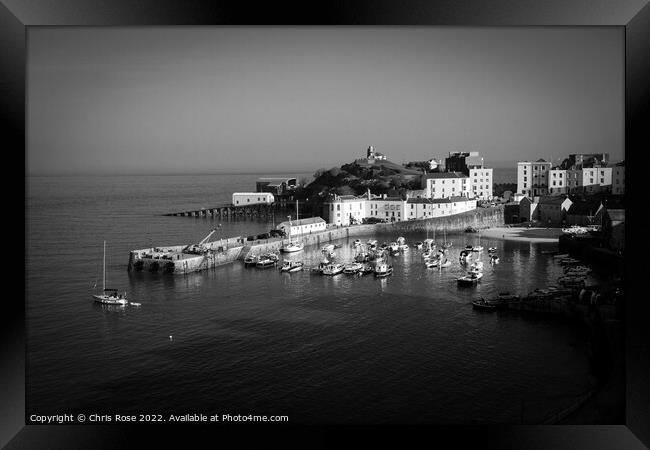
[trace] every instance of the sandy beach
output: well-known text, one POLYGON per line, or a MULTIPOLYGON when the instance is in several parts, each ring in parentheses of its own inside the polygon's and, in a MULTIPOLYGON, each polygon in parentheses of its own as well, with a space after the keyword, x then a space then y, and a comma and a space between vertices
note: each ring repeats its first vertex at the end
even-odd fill
POLYGON ((533 242, 554 243, 558 243, 558 237, 563 234, 560 228, 546 228, 506 227, 497 227, 481 230, 482 237, 497 238, 508 240, 533 242))

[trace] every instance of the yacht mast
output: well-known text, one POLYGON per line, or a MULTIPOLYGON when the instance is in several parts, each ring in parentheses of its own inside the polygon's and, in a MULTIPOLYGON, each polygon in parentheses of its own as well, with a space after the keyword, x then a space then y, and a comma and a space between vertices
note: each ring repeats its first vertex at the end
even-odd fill
POLYGON ((105 265, 106 257, 105 252, 106 242, 104 239, 103 248, 103 289, 102 293, 105 292, 105 273, 106 275, 105 265))

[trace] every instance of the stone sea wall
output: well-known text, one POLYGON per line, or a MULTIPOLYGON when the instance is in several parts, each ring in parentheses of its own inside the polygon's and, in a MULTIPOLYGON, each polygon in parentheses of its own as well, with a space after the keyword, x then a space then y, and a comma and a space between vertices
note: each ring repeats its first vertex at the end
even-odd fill
MULTIPOLYGON (((480 208, 451 216, 387 223, 354 225, 338 227, 331 227, 324 231, 318 233, 302 235, 298 238, 307 246, 320 246, 336 240, 365 235, 371 235, 378 232, 388 232, 393 233, 437 231, 462 232, 469 226, 480 229, 504 225, 503 207, 495 207, 493 208, 480 208)), ((251 245, 247 245, 242 252, 240 259, 244 258, 247 254, 259 254, 279 250, 284 243, 289 243, 288 239, 275 238, 262 241, 256 241, 251 245)))

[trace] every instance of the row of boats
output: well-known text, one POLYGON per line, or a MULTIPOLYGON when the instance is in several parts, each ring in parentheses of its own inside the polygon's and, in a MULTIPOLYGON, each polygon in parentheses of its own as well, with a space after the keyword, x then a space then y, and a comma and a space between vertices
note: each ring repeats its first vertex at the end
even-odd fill
POLYGON ((506 292, 499 293, 495 298, 489 299, 482 298, 472 301, 473 308, 485 310, 494 310, 507 307, 510 303, 517 302, 536 301, 566 299, 574 295, 579 291, 585 288, 585 279, 593 270, 587 266, 582 264, 580 260, 571 257, 567 254, 555 254, 554 257, 563 267, 563 275, 557 279, 558 286, 550 286, 544 289, 537 288, 524 297, 506 292))
MULTIPOLYGON (((335 249, 342 246, 335 244, 326 244, 321 249, 324 258, 319 265, 309 269, 310 273, 332 276, 340 274, 359 275, 373 274, 379 278, 393 275, 393 266, 387 262, 387 255, 396 256, 410 248, 404 237, 398 237, 395 241, 380 243, 375 239, 369 239, 365 244, 358 238, 351 244, 357 249, 354 261, 346 264, 335 262, 335 249)), ((474 246, 468 245, 462 250, 459 258, 461 265, 469 265, 466 274, 457 279, 459 286, 475 285, 482 279, 484 265, 480 258, 481 253, 484 249, 480 244, 480 239, 478 245, 474 246), (478 259, 470 264, 470 261, 474 254, 478 254, 478 259)), ((423 251, 422 256, 426 267, 442 269, 453 265, 447 256, 448 250, 454 244, 445 241, 439 248, 434 239, 427 238, 423 241, 414 243, 413 248, 423 251)), ((271 252, 256 256, 250 255, 245 258, 244 262, 246 266, 254 266, 260 268, 273 267, 279 265, 279 254, 271 252)), ((301 261, 284 261, 278 269, 282 272, 292 273, 304 270, 306 265, 301 261)), ((488 251, 490 263, 495 264, 499 262, 495 247, 490 247, 488 251)))

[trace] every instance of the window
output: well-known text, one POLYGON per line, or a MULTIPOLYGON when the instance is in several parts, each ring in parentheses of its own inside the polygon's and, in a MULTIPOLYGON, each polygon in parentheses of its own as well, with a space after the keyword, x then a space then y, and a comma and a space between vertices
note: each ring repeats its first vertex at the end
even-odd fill
POLYGON ((524 177, 524 182, 528 181, 527 180, 527 177, 524 177))
POLYGON ((247 202, 250 202, 250 200, 251 199, 247 198, 247 202))
POLYGON ((340 204, 337 204, 337 211, 340 211, 340 204))

